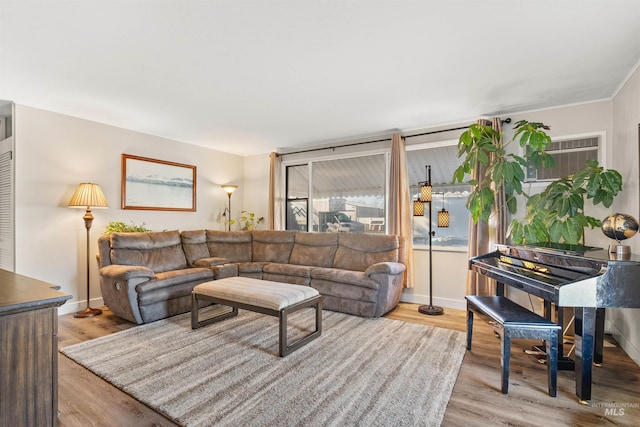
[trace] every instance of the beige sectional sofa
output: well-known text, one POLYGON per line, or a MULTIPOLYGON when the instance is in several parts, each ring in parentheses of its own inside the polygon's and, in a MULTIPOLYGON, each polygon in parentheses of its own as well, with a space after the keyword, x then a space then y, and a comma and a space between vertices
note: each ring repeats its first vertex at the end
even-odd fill
POLYGON ((238 231, 192 230, 179 232, 171 231, 143 233, 115 233, 99 238, 100 282, 104 302, 116 315, 136 323, 146 323, 189 311, 191 290, 197 284, 225 277, 240 276, 315 287, 323 296, 323 308, 364 317, 379 317, 398 305, 402 289, 402 279, 404 270, 403 243, 397 236, 347 233, 313 233, 294 231, 238 231))

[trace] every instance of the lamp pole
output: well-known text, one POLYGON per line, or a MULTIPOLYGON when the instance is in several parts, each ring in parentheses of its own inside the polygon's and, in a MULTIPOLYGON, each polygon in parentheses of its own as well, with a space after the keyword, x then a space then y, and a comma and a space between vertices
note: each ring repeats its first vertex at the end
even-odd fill
MULTIPOLYGON (((428 218, 429 224, 429 305, 425 305, 419 306, 418 311, 423 314, 430 315, 440 315, 444 313, 443 307, 438 307, 433 305, 433 268, 432 245, 433 236, 435 233, 432 226, 432 208, 433 188, 431 182, 431 169, 430 165, 426 165, 427 175, 427 179, 420 187, 419 200, 420 202, 429 204, 429 214, 428 218)), ((424 208, 422 213, 424 216, 424 208)))
POLYGON ((228 197, 228 209, 227 207, 228 215, 228 231, 231 231, 231 197, 233 192, 237 189, 237 185, 230 185, 226 184, 228 185, 223 185, 221 186, 223 190, 227 193, 228 197))

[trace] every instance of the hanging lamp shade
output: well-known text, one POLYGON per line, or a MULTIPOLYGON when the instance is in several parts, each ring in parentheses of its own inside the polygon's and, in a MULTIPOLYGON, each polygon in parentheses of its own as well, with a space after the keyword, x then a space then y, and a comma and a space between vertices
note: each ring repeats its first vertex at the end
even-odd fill
POLYGON ((425 182, 421 184, 420 189, 420 193, 419 200, 422 202, 431 202, 432 198, 433 188, 430 182, 425 182))
POLYGON ((424 203, 419 200, 414 200, 413 203, 413 216, 424 216, 424 203))
POLYGON ((449 213, 445 208, 444 206, 445 202, 445 195, 446 194, 442 193, 442 197, 443 205, 442 210, 438 211, 437 218, 437 226, 440 228, 445 228, 449 227, 449 213))
POLYGON ((445 228, 449 227, 449 212, 443 208, 441 211, 438 211, 437 220, 437 226, 441 228, 445 228))

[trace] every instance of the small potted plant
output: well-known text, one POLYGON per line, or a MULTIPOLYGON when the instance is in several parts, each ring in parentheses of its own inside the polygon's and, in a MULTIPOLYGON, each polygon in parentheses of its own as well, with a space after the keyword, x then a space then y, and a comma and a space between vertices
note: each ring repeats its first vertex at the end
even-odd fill
POLYGON ((108 223, 105 228, 104 234, 110 234, 114 232, 148 232, 153 231, 146 228, 144 222, 140 225, 135 225, 132 220, 130 225, 125 224, 124 222, 118 221, 113 221, 108 223))
MULTIPOLYGON (((264 217, 258 217, 253 213, 243 210, 239 219, 240 229, 243 230, 252 230, 257 229, 257 226, 264 221, 264 217)), ((235 224, 236 220, 230 220, 231 225, 235 224)))

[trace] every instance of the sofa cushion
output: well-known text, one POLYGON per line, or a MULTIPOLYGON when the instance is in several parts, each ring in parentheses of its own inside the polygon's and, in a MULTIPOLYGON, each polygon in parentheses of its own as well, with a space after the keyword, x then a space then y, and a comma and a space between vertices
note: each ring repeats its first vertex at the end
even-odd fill
POLYGON ((237 276, 256 278, 255 279, 263 279, 263 268, 266 263, 262 262, 248 262, 246 263, 240 263, 236 264, 237 266, 237 276))
POLYGON ((230 263, 239 262, 248 262, 252 261, 252 236, 251 231, 228 231, 206 230, 206 237, 209 253, 209 257, 217 257, 226 258, 230 263))
POLYGON ((319 291, 320 294, 324 296, 332 296, 334 297, 352 301, 362 301, 371 303, 375 303, 377 300, 377 291, 375 290, 358 286, 350 286, 343 283, 339 283, 315 279, 311 279, 310 286, 319 291))
POLYGON ((289 231, 253 230, 252 234, 253 238, 252 246, 253 256, 253 262, 265 262, 288 263, 291 253, 294 241, 295 231, 289 231))
POLYGON ((397 236, 393 235, 375 235, 342 233, 338 235, 338 246, 334 260, 333 267, 338 269, 342 269, 360 271, 364 271, 371 265, 381 262, 389 261, 398 262, 398 248, 399 248, 397 236))
POLYGON ((333 265, 334 259, 338 244, 338 233, 311 233, 299 232, 296 233, 293 247, 289 262, 291 264, 310 266, 329 267, 333 265))
POLYGON ((263 270, 264 273, 277 274, 288 276, 304 277, 307 278, 311 277, 311 270, 316 267, 310 266, 297 265, 277 263, 269 263, 264 265, 263 270))
POLYGON ((144 232, 123 233, 117 232, 110 234, 111 244, 110 259, 112 264, 145 266, 157 273, 186 268, 187 264, 180 238, 180 233, 176 230, 172 231, 142 233, 144 232))
POLYGON ((135 287, 138 294, 138 302, 142 305, 178 297, 188 295, 195 284, 201 283, 206 281, 213 280, 213 272, 207 268, 186 268, 188 269, 176 270, 157 274, 155 278, 149 281, 140 284, 135 287))
POLYGON ((345 285, 351 285, 373 289, 377 290, 379 287, 378 283, 366 276, 364 272, 348 270, 344 270, 333 268, 324 268, 316 267, 311 272, 311 276, 313 280, 321 280, 345 285))
POLYGON ((207 268, 187 268, 185 269, 175 270, 156 274, 154 279, 141 283, 136 286, 136 291, 140 294, 165 287, 170 287, 181 283, 195 281, 205 279, 213 279, 213 273, 211 269, 207 268))
POLYGON ((180 236, 187 261, 189 266, 196 265, 195 262, 201 259, 210 257, 206 239, 206 234, 205 230, 192 230, 188 231, 181 231, 180 236))

